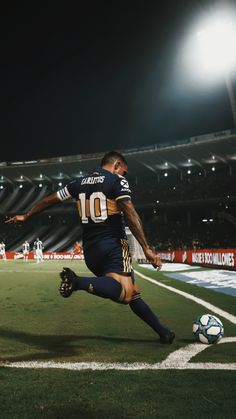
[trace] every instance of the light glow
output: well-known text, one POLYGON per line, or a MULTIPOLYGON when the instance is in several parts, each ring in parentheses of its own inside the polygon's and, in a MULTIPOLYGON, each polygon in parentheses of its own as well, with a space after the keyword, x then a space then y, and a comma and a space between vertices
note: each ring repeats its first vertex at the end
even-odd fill
POLYGON ((222 9, 198 18, 191 26, 183 44, 183 57, 184 67, 183 76, 187 79, 191 80, 198 89, 198 84, 195 83, 196 79, 202 82, 213 83, 220 80, 224 77, 233 75, 235 73, 236 65, 236 8, 232 7, 229 9, 222 9))
POLYGON ((215 74, 220 74, 230 71, 236 64, 236 50, 235 46, 236 38, 236 24, 229 20, 223 19, 218 19, 215 21, 210 22, 207 27, 197 33, 197 38, 198 52, 202 67, 206 73, 215 74))

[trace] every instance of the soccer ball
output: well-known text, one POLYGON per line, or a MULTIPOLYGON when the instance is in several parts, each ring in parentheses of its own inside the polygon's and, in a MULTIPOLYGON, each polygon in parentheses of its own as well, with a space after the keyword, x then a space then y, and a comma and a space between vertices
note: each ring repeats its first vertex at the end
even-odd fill
POLYGON ((193 333, 196 340, 206 344, 211 344, 216 343, 223 337, 224 333, 224 328, 222 323, 220 319, 213 315, 209 314, 205 314, 200 316, 194 321, 193 326, 193 333))

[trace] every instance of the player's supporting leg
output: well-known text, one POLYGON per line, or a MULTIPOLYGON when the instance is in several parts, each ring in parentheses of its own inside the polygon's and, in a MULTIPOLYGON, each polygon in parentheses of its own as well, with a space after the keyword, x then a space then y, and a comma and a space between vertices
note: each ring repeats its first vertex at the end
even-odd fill
POLYGON ((138 293, 134 295, 132 300, 129 304, 130 307, 133 312, 147 324, 160 336, 160 339, 161 343, 172 343, 175 337, 175 336, 174 332, 170 331, 169 328, 168 328, 161 324, 159 319, 156 315, 150 308, 143 300, 141 297, 140 293, 138 293))
POLYGON ((67 268, 63 268, 63 270, 60 274, 62 281, 59 290, 62 297, 66 298, 70 296, 74 291, 81 290, 87 291, 87 292, 103 298, 108 298, 114 301, 118 302, 122 302, 123 298, 124 298, 121 286, 119 282, 112 278, 107 276, 95 277, 85 277, 77 276, 71 269, 67 268))

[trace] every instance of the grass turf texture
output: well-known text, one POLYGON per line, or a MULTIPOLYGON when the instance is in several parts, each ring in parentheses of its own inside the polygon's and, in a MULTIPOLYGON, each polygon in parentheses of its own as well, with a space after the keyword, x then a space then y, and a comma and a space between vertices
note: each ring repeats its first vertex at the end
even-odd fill
POLYGON ((170 419, 183 418, 196 418, 200 419, 207 418, 230 419, 235 417, 235 389, 229 386, 228 381, 232 383, 235 377, 233 372, 190 372, 177 371, 145 372, 95 372, 47 371, 37 370, 32 372, 28 370, 3 370, 1 376, 5 384, 0 394, 1 408, 1 418, 6 419, 18 418, 22 419, 35 418, 59 419, 70 418, 79 419, 130 418, 147 419, 166 418, 170 419))
MULTIPOLYGON (((193 342, 192 323, 196 316, 206 312, 203 307, 180 296, 142 280, 137 277, 137 282, 141 285, 143 297, 165 322, 176 332, 177 340, 173 345, 161 345, 154 332, 136 317, 127 306, 123 306, 80 292, 67 299, 62 299, 58 292, 59 279, 58 273, 64 265, 84 274, 90 274, 82 262, 47 262, 40 264, 20 261, 0 262, 0 302, 1 306, 0 329, 0 361, 29 361, 27 360, 78 362, 142 362, 155 363, 164 360, 168 354, 181 347, 193 342)), ((138 371, 134 372, 122 371, 93 371, 21 370, 0 368, 0 396, 1 418, 30 418, 35 417, 58 418, 106 418, 126 418, 134 415, 139 418, 213 417, 230 418, 235 416, 235 372, 227 371, 138 371)), ((142 273, 197 296, 235 315, 235 298, 166 278, 162 273, 154 273, 142 269, 142 273)), ((190 362, 235 362, 236 343, 212 346, 190 362)), ((236 336, 236 326, 222 318, 227 336, 236 336)))

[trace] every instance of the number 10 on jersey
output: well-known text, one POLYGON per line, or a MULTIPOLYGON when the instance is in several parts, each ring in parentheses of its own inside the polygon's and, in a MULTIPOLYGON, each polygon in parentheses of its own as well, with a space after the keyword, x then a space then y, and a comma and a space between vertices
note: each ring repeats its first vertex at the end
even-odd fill
POLYGON ((89 217, 94 223, 99 223, 103 222, 108 218, 107 203, 106 197, 103 192, 94 192, 90 195, 89 199, 86 199, 86 194, 84 193, 80 193, 79 195, 79 199, 77 202, 78 208, 82 223, 86 224, 87 223, 89 222, 89 217))

